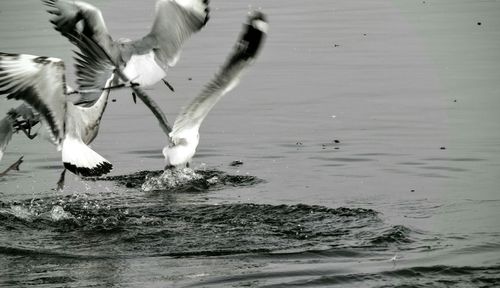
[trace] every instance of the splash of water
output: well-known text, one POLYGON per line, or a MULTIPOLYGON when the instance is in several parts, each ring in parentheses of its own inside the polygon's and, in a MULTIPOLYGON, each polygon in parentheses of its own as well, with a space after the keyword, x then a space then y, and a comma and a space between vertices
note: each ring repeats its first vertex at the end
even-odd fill
POLYGON ((32 210, 22 206, 18 205, 12 205, 9 212, 10 212, 10 214, 20 219, 22 219, 26 221, 30 221, 37 215, 32 210))
POLYGON ((53 206, 50 212, 50 218, 54 221, 61 221, 63 220, 74 219, 73 215, 70 213, 65 211, 62 206, 57 205, 55 206, 53 206))
POLYGON ((203 179, 203 176, 197 173, 193 170, 189 168, 185 168, 181 169, 169 169, 164 171, 161 175, 157 176, 146 176, 146 181, 142 184, 141 189, 146 192, 157 190, 168 190, 173 188, 182 186, 194 181, 203 179))

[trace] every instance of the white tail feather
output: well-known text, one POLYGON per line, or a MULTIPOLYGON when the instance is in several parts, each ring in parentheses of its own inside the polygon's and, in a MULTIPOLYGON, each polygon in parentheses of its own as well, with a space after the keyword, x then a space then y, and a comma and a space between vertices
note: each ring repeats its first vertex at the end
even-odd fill
POLYGON ((86 177, 99 176, 109 173, 112 168, 112 164, 104 158, 91 149, 79 139, 66 136, 63 142, 62 149, 62 160, 66 169, 67 169, 73 173, 79 175, 86 177))

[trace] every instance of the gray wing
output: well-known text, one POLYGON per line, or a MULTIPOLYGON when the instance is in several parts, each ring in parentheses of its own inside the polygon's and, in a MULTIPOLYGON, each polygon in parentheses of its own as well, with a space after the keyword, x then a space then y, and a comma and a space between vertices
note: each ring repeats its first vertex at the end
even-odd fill
MULTIPOLYGON (((123 72, 123 71, 102 47, 92 39, 85 37, 73 37, 72 40, 79 42, 78 44, 83 48, 80 58, 85 58, 89 62, 94 63, 95 66, 104 65, 109 68, 107 65, 111 65, 113 72, 124 82, 126 83, 131 82, 123 72), (84 56, 86 55, 92 55, 90 56, 84 56)), ((138 86, 132 85, 131 87, 137 96, 151 111, 157 119, 162 130, 168 135, 171 131, 171 127, 165 115, 155 101, 140 88, 138 86)), ((91 75, 86 79, 79 79, 83 84, 85 80, 89 83, 93 81, 91 75)), ((104 80, 104 76, 99 79, 104 80)), ((76 59, 78 63, 81 60, 76 59)), ((98 70, 101 68, 94 68, 98 70)))
POLYGON ((100 45, 90 38, 83 35, 74 36, 70 35, 68 37, 71 42, 80 49, 80 52, 74 51, 75 55, 75 65, 77 77, 77 83, 79 87, 80 97, 74 104, 85 107, 90 107, 99 99, 103 92, 102 90, 108 81, 112 76, 115 68, 108 55, 100 45))
POLYGON ((132 88, 136 94, 150 110, 158 120, 160 126, 166 135, 170 135, 169 134, 172 130, 172 129, 165 115, 156 102, 140 88, 137 86, 132 86, 132 88))
POLYGON ((267 24, 264 15, 260 12, 254 12, 249 16, 248 23, 244 25, 243 30, 237 42, 225 63, 220 69, 213 79, 209 82, 198 96, 187 106, 183 109, 174 124, 172 133, 169 135, 174 139, 185 129, 189 129, 195 127, 199 128, 203 120, 218 101, 228 92, 238 84, 239 78, 243 70, 250 65, 257 55, 261 47, 267 31, 267 24))
POLYGON ((60 0, 41 0, 49 9, 46 11, 53 15, 50 21, 54 26, 54 28, 64 36, 68 38, 69 35, 77 36, 81 34, 93 39, 95 41, 109 53, 114 56, 118 57, 117 48, 109 34, 101 12, 99 9, 88 3, 82 1, 60 0), (81 23, 81 25, 76 24, 81 23))
POLYGON ((81 96, 76 106, 69 105, 68 110, 74 120, 74 124, 86 132, 79 135, 85 144, 89 144, 97 135, 100 121, 105 110, 110 89, 105 89, 111 86, 115 77, 113 72, 115 68, 108 56, 100 46, 93 40, 83 35, 80 37, 70 37, 70 39, 76 46, 80 47, 80 52, 73 51, 76 55, 74 56, 77 75, 77 82, 79 86, 81 96), (93 102, 86 102, 91 95, 93 102), (82 91, 94 91, 92 92, 81 92, 82 91))
POLYGON ((36 56, 24 54, 9 54, 0 52, 0 94, 7 94, 7 99, 15 99, 24 101, 40 114, 43 120, 48 126, 52 139, 56 145, 59 145, 64 136, 64 125, 66 109, 66 100, 65 92, 66 86, 64 74, 65 70, 63 61, 59 59, 40 56, 36 56))
POLYGON ((156 57, 162 64, 164 71, 169 66, 174 66, 178 60, 182 46, 187 39, 194 33, 200 30, 207 22, 209 18, 209 11, 208 0, 158 0, 156 4, 156 9, 154 22, 150 33, 142 39, 131 43, 135 52, 142 55, 152 48, 156 57))

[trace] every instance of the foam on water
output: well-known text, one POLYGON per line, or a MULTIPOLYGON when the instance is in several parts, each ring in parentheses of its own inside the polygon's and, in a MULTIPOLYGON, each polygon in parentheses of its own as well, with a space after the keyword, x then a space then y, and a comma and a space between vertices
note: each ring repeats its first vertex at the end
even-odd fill
POLYGON ((112 181, 119 185, 125 186, 129 188, 133 188, 140 189, 145 192, 157 191, 194 192, 199 192, 219 189, 225 186, 236 187, 242 187, 256 185, 265 181, 255 176, 247 175, 231 175, 219 170, 210 169, 195 170, 188 168, 176 169, 149 171, 141 171, 131 174, 93 178, 90 180, 99 181, 112 181))
MULTIPOLYGON (((168 169, 163 172, 160 176, 147 176, 145 182, 142 184, 141 189, 146 192, 157 190, 167 190, 175 188, 197 180, 203 179, 202 175, 196 173, 193 169, 187 168, 181 169, 168 169)), ((210 179, 206 181, 214 183, 215 179, 210 179)))
POLYGON ((64 208, 58 205, 54 205, 56 206, 53 206, 50 212, 50 216, 53 221, 59 221, 63 220, 72 219, 74 218, 72 214, 68 212, 65 211, 64 208))
MULTIPOLYGON (((159 201, 157 194, 142 193, 135 189, 133 198, 108 194, 97 199, 90 194, 77 194, 12 202, 0 202, 0 254, 14 263, 21 257, 28 257, 52 263, 63 270, 68 269, 83 259, 97 263, 108 260, 114 263, 127 259, 132 262, 150 258, 155 259, 147 261, 174 261, 165 268, 177 266, 182 261, 191 263, 201 258, 205 261, 229 261, 230 265, 234 259, 246 259, 243 266, 262 265, 285 265, 290 272, 284 274, 278 270, 263 270, 252 275, 235 273, 227 277, 213 277, 208 273, 201 271, 203 281, 198 283, 203 287, 242 286, 250 279, 258 279, 264 283, 278 279, 283 285, 290 286, 301 284, 327 286, 341 283, 350 288, 367 281, 382 285, 388 281, 394 281, 403 284, 425 278, 430 287, 444 280, 450 283, 479 283, 496 285, 500 279, 492 274, 498 272, 498 266, 473 268, 446 266, 434 266, 430 263, 423 266, 408 266, 414 253, 421 253, 423 244, 433 245, 432 249, 425 249, 426 253, 438 253, 449 254, 439 242, 443 239, 424 231, 416 231, 408 226, 385 223, 379 212, 371 209, 342 207, 332 208, 322 206, 301 204, 293 205, 279 205, 244 203, 215 204, 197 204, 159 201), (364 270, 370 261, 380 261, 364 270), (312 265, 317 270, 310 270, 303 265, 312 265), (344 264, 350 271, 339 269, 344 264), (306 281, 299 280, 301 274, 306 281)), ((14 265, 5 269, 6 275, 19 275, 19 268, 14 265)), ((16 276, 7 282, 21 284, 24 280, 16 276)), ((57 279, 58 283, 69 284, 73 278, 57 279)), ((214 175, 205 175, 204 179, 212 179, 214 175)), ((129 276, 133 278, 140 277, 140 273, 129 276)), ((231 270, 239 268, 231 266, 231 270)))
POLYGON ((11 209, 7 212, 13 215, 14 217, 25 220, 29 221, 30 220, 36 215, 33 211, 25 207, 18 205, 12 205, 11 209))

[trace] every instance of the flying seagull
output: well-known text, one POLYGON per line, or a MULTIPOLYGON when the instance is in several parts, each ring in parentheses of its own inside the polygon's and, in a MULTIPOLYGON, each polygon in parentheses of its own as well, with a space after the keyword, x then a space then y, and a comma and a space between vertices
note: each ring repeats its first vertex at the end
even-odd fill
MULTIPOLYGON (((68 89, 65 79, 65 67, 63 61, 57 58, 22 54, 0 53, 0 94, 7 95, 7 99, 23 100, 32 109, 38 113, 43 126, 47 129, 49 138, 62 153, 62 159, 65 168, 75 174, 86 177, 91 176, 99 176, 111 172, 112 166, 110 162, 87 146, 97 135, 101 118, 106 106, 110 89, 89 92, 90 94, 99 93, 100 95, 92 106, 86 107, 78 106, 66 99, 68 89)), ((115 77, 110 70, 106 61, 102 61, 99 57, 105 57, 97 44, 91 41, 82 42, 79 38, 72 38, 79 46, 82 53, 78 53, 75 57, 77 69, 78 81, 81 87, 103 83, 102 87, 111 87, 115 77), (107 71, 102 73, 98 71, 107 71)), ((12 133, 5 129, 7 135, 3 138, 8 139, 12 133)), ((60 180, 64 181, 64 171, 60 180)), ((9 141, 4 141, 5 145, 9 141)))
POLYGON ((248 23, 244 25, 243 30, 237 42, 225 63, 201 92, 190 104, 183 109, 175 121, 172 130, 168 135, 168 145, 162 150, 165 157, 166 168, 189 166, 189 163, 194 155, 199 142, 199 129, 203 121, 210 111, 221 98, 228 92, 237 86, 242 72, 253 62, 257 55, 267 32, 268 26, 265 15, 259 11, 255 11, 248 16, 248 23))
MULTIPOLYGON (((208 0, 157 0, 155 10, 155 16, 151 30, 147 35, 140 39, 132 41, 128 40, 113 40, 107 29, 104 19, 100 10, 88 3, 82 1, 60 0, 42 0, 45 5, 49 7, 48 13, 54 14, 50 21, 63 36, 70 38, 82 35, 89 37, 100 45, 108 54, 114 63, 120 67, 124 67, 123 72, 129 79, 140 86, 146 87, 154 84, 161 80, 173 90, 172 86, 164 79, 168 68, 174 66, 180 58, 182 44, 194 33, 204 27, 209 18, 209 11, 208 0)), ((84 95, 78 103, 91 103, 96 100, 90 97, 96 95, 84 95)))
POLYGON ((0 160, 1 160, 5 151, 7 146, 11 139, 13 134, 19 131, 23 131, 29 139, 33 139, 35 136, 31 134, 31 127, 37 123, 39 119, 37 113, 26 104, 23 103, 17 107, 10 110, 4 118, 0 120, 0 160))
MULTIPOLYGON (((228 92, 236 86, 242 73, 255 59, 261 47, 268 29, 268 24, 265 15, 259 11, 253 11, 248 18, 248 23, 244 24, 243 30, 237 42, 226 61, 215 76, 205 87, 197 97, 187 106, 182 111, 174 123, 173 127, 169 124, 164 114, 157 104, 138 86, 131 85, 131 87, 137 95, 150 109, 157 118, 159 122, 160 126, 167 136, 168 141, 167 146, 162 150, 165 157, 166 169, 169 168, 188 166, 190 161, 194 155, 199 142, 199 129, 202 122, 209 112, 220 99, 228 92)), ((127 76, 113 61, 112 57, 108 57, 110 65, 114 66, 114 71, 119 78, 124 82, 131 82, 127 76)))

